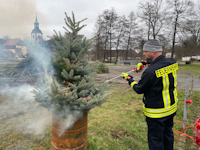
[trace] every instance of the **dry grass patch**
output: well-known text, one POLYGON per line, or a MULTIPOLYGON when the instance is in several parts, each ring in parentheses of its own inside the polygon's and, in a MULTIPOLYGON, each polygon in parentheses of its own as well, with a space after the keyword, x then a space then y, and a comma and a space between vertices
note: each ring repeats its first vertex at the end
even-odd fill
MULTIPOLYGON (((91 110, 88 115, 88 137, 87 141, 88 145, 88 150, 148 150, 147 133, 147 127, 144 115, 142 109, 143 102, 142 101, 143 95, 138 95, 132 90, 128 84, 117 84, 110 90, 111 94, 107 102, 103 104, 101 108, 97 107, 91 110)), ((7 116, 8 118, 3 121, 1 119, 6 118, 6 116, 1 116, 0 119, 0 149, 5 150, 25 149, 32 150, 47 150, 51 149, 51 121, 45 130, 40 134, 36 135, 24 132, 27 120, 32 119, 45 113, 44 109, 39 110, 32 112, 24 114, 13 116, 14 114, 7 116)), ((194 90, 193 100, 193 104, 188 105, 188 125, 192 125, 199 115, 200 105, 200 93, 195 91, 194 90)), ((177 115, 174 118, 178 120, 182 120, 183 114, 183 107, 185 95, 185 90, 178 90, 178 98, 179 98, 177 115)), ((197 150, 198 146, 195 145, 193 141, 189 140, 182 144, 180 140, 175 140, 175 150, 178 150, 178 146, 182 146, 189 150, 197 150)), ((182 130, 182 124, 175 122, 174 125, 174 130, 182 130)), ((189 129, 187 133, 194 136, 189 129)), ((26 104, 22 104, 23 108, 26 104)))

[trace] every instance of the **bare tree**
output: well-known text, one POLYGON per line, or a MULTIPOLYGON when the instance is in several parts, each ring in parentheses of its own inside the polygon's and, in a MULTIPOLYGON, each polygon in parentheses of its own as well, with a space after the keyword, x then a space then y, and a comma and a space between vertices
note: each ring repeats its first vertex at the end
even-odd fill
POLYGON ((125 30, 125 28, 127 20, 125 16, 121 16, 123 17, 119 17, 116 24, 114 28, 115 32, 115 41, 114 43, 117 54, 116 56, 116 60, 118 60, 118 53, 119 47, 122 48, 123 39, 125 30))
POLYGON ((102 17, 103 16, 99 15, 97 20, 95 24, 95 36, 96 34, 95 43, 95 56, 96 60, 100 60, 102 56, 101 57, 102 52, 104 53, 102 45, 103 45, 103 41, 101 40, 103 40, 102 35, 103 37, 103 31, 102 33, 103 27, 103 22, 102 17))
POLYGON ((163 27, 164 24, 166 19, 166 13, 164 9, 163 1, 161 0, 143 0, 139 3, 138 16, 138 17, 142 19, 146 24, 148 29, 148 39, 152 36, 154 40, 156 37, 159 33, 163 27))
POLYGON ((104 26, 104 30, 103 30, 103 39, 104 39, 104 61, 105 61, 106 55, 107 54, 107 59, 108 59, 108 50, 107 50, 107 47, 108 47, 108 38, 110 38, 108 37, 108 27, 107 26, 104 26), (107 53, 106 53, 107 52, 107 53))
POLYGON ((108 37, 109 39, 108 30, 108 24, 106 19, 105 21, 105 17, 107 13, 108 15, 109 10, 106 10, 102 12, 104 13, 100 15, 99 18, 100 20, 101 18, 101 23, 100 27, 101 25, 101 30, 98 30, 101 32, 97 33, 97 34, 101 40, 103 45, 103 61, 105 62, 106 57, 108 60, 108 53, 107 49, 108 45, 108 37))
POLYGON ((193 12, 194 4, 192 1, 188 0, 167 0, 168 8, 168 10, 170 13, 169 19, 173 27, 172 32, 173 35, 172 40, 171 59, 172 58, 174 57, 174 53, 176 40, 177 33, 181 30, 178 29, 181 28, 181 25, 183 21, 184 21, 192 15, 194 15, 194 10, 193 12))
POLYGON ((115 34, 114 36, 114 27, 116 24, 116 22, 118 18, 118 16, 115 10, 113 9, 115 8, 111 8, 111 10, 108 10, 104 11, 103 15, 106 25, 106 27, 109 39, 108 38, 109 42, 109 46, 110 56, 110 63, 111 61, 112 54, 111 53, 112 45, 114 38, 115 34))
POLYGON ((133 42, 137 39, 133 39, 136 38, 137 32, 137 28, 138 28, 136 20, 136 16, 135 16, 134 12, 131 12, 128 17, 128 20, 125 27, 126 27, 125 36, 124 35, 125 42, 126 54, 126 58, 124 59, 127 59, 128 55, 128 51, 130 50, 131 46, 132 44, 132 46, 134 45, 133 42))
POLYGON ((188 51, 190 51, 190 55, 199 55, 200 53, 199 49, 200 47, 200 20, 198 20, 198 18, 195 20, 188 20, 185 24, 183 28, 182 33, 183 33, 185 38, 183 42, 183 44, 184 44, 187 49, 188 47, 188 51))

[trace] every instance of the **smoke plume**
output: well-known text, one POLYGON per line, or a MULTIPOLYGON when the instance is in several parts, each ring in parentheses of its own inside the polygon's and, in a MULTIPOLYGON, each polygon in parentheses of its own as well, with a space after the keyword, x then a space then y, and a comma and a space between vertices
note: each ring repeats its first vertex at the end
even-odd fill
MULTIPOLYGON (((18 131, 20 130, 25 133, 30 133, 36 135, 44 133, 46 127, 50 126, 52 121, 52 112, 45 108, 40 106, 40 103, 36 102, 34 96, 32 92, 35 88, 37 84, 33 85, 24 84, 16 87, 10 86, 5 83, 0 86, 0 95, 4 96, 4 101, 0 101, 0 134, 14 130, 18 131)), ((34 59, 35 64, 42 65, 38 68, 42 68, 41 70, 44 80, 48 81, 47 87, 45 88, 49 89, 51 88, 52 78, 54 71, 51 58, 52 54, 48 49, 41 48, 40 46, 36 48, 32 49, 30 55, 34 59)), ((70 129, 77 120, 83 116, 82 112, 78 111, 70 111, 70 108, 66 108, 65 113, 66 114, 65 119, 61 123, 60 129, 61 131, 70 129)), ((38 77, 38 82, 40 82, 41 73, 38 77)), ((62 133, 59 134, 62 135, 62 133)))
POLYGON ((36 1, 34 0, 1 0, 0 3, 0 8, 1 12, 0 19, 0 38, 3 38, 4 36, 8 36, 11 38, 21 38, 21 39, 25 38, 29 38, 31 36, 31 32, 34 28, 34 24, 36 15, 37 14, 38 19, 39 23, 41 23, 44 29, 47 24, 47 22, 45 18, 42 13, 38 10, 37 9, 36 1))

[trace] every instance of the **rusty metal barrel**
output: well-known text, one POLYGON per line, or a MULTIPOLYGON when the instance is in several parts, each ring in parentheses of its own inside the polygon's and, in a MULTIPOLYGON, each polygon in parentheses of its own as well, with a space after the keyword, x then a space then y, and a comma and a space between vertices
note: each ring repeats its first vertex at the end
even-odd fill
POLYGON ((56 114, 52 113, 52 150, 87 150, 87 113, 84 113, 83 117, 75 122, 73 126, 70 130, 66 130, 62 131, 60 127, 63 120, 56 116, 56 114))

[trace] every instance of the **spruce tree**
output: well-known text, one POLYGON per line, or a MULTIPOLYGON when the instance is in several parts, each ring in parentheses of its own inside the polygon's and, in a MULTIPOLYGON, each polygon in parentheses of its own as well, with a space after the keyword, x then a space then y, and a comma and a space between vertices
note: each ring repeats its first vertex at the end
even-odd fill
POLYGON ((52 59, 53 66, 55 71, 53 79, 50 85, 48 79, 43 78, 34 91, 36 101, 40 102, 41 105, 47 108, 52 111, 64 114, 68 111, 65 111, 69 109, 72 111, 75 110, 84 111, 88 111, 96 106, 101 106, 102 103, 106 101, 108 97, 108 93, 106 92, 108 88, 108 84, 104 84, 103 80, 100 84, 96 84, 94 80, 95 79, 97 62, 93 63, 89 63, 87 53, 90 48, 91 48, 93 39, 87 39, 82 35, 78 34, 79 32, 85 25, 80 25, 80 23, 86 19, 76 22, 73 12, 72 13, 72 18, 68 17, 66 13, 65 14, 66 16, 65 21, 67 28, 65 26, 64 28, 66 32, 63 36, 60 32, 53 31, 56 33, 50 38, 56 43, 53 47, 55 54, 52 59))

